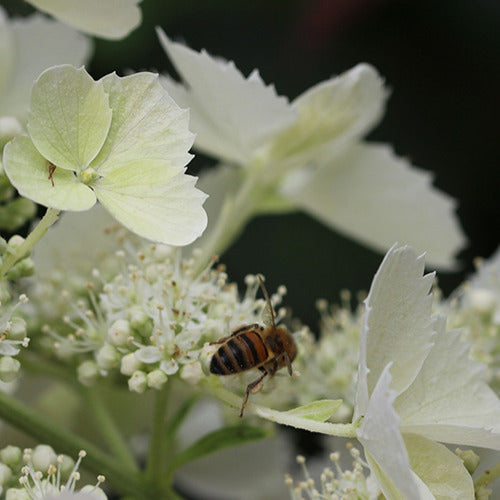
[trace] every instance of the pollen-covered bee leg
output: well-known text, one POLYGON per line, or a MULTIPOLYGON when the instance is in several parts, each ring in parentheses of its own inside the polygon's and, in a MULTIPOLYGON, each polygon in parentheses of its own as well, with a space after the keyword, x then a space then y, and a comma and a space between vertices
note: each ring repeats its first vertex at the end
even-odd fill
POLYGON ((263 371, 263 374, 255 381, 249 384, 246 389, 241 408, 239 417, 241 418, 243 415, 245 407, 247 403, 248 399, 250 393, 254 394, 258 392, 262 389, 263 383, 263 379, 268 375, 268 371, 263 371))

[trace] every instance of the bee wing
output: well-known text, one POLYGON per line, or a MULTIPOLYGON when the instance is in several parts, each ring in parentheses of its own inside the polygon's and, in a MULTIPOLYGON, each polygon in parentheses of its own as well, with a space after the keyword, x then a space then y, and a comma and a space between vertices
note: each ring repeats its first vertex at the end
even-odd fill
POLYGON ((266 304, 263 310, 262 315, 263 321, 266 326, 275 326, 275 315, 269 295, 267 290, 264 284, 264 280, 263 276, 259 274, 257 276, 266 301, 266 304))

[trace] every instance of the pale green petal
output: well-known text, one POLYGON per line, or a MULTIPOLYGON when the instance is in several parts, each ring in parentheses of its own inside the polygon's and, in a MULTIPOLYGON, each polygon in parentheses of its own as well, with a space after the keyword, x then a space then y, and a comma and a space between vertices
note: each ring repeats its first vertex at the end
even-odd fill
MULTIPOLYGON (((11 69, 8 73, 8 84, 0 96, 0 115, 7 115, 14 116, 24 121, 28 114, 30 93, 35 81, 42 71, 57 64, 66 64, 81 65, 87 61, 91 53, 92 48, 90 40, 73 29, 58 22, 48 19, 41 15, 37 14, 24 18, 13 19, 9 23, 9 30, 12 36, 15 54, 11 69)), ((2 69, 2 75, 4 70, 3 62, 0 62, 2 69)))
POLYGON ((399 428, 399 418, 394 410, 392 405, 397 393, 390 389, 391 382, 390 364, 382 372, 372 394, 361 425, 357 433, 358 438, 363 446, 372 471, 375 475, 384 494, 390 500, 395 499, 420 500, 419 491, 411 470, 408 455, 399 428))
POLYGON ((382 79, 374 68, 367 64, 360 64, 341 75, 316 85, 297 98, 292 104, 299 114, 299 119, 293 126, 283 132, 276 139, 273 145, 272 157, 281 158, 297 155, 305 160, 317 159, 327 151, 335 152, 348 141, 367 133, 381 119, 388 94, 384 87, 382 79))
POLYGON ((4 111, 4 96, 7 89, 8 82, 10 81, 14 60, 14 39, 9 22, 4 10, 0 6, 0 116, 10 114, 4 111))
POLYGON ((436 500, 474 500, 473 482, 461 459, 443 445, 414 434, 405 434, 403 436, 409 456, 412 469, 429 489, 436 500))
POLYGON ((266 86, 256 70, 246 79, 232 62, 228 62, 220 58, 214 58, 204 51, 198 53, 181 44, 170 41, 161 29, 157 29, 161 43, 187 87, 183 87, 169 79, 164 79, 163 83, 176 100, 182 105, 190 108, 193 131, 197 134, 195 145, 199 150, 224 160, 241 164, 246 164, 255 156, 259 149, 267 145, 273 135, 294 123, 297 116, 285 97, 278 96, 273 85, 266 86))
POLYGON ((455 267, 454 255, 465 244, 465 237, 459 225, 455 212, 456 203, 450 196, 432 186, 432 174, 411 166, 407 160, 395 156, 391 148, 382 144, 361 143, 353 146, 340 156, 322 164, 301 188, 289 189, 284 193, 299 206, 329 226, 377 250, 384 251, 396 241, 411 245, 419 252, 426 252, 427 264, 449 270, 455 267))
POLYGON ((356 399, 356 416, 362 414, 366 403, 386 366, 392 362, 391 372, 392 378, 391 389, 400 394, 414 381, 432 346, 432 338, 434 334, 434 324, 431 318, 432 297, 429 293, 434 274, 423 275, 424 269, 424 256, 418 257, 414 249, 410 247, 394 247, 386 255, 372 282, 369 294, 365 301, 366 307, 360 338, 360 357, 358 382, 358 391, 356 399), (370 371, 364 376, 366 368, 370 371))
POLYGON ((3 162, 4 168, 11 182, 22 195, 40 204, 62 210, 72 210, 77 211, 86 210, 93 206, 96 200, 95 196, 92 190, 78 181, 72 171, 56 168, 52 174, 53 186, 49 176, 49 162, 41 156, 28 137, 24 136, 17 136, 14 140, 7 144, 4 150, 3 162))
POLYGON ((52 15, 61 21, 79 30, 89 34, 108 39, 120 39, 125 37, 141 23, 141 12, 137 5, 142 0, 26 0, 40 10, 52 15))
POLYGON ((395 408, 402 420, 402 429, 406 432, 414 432, 435 440, 465 445, 486 447, 500 450, 500 400, 484 381, 485 365, 469 359, 469 345, 461 341, 459 332, 445 332, 445 319, 440 317, 437 323, 438 334, 433 338, 434 344, 418 375, 410 387, 396 399, 395 408))
MULTIPOLYGON (((151 73, 139 73, 126 77, 119 77, 114 73, 106 76, 101 81, 109 98, 109 102, 113 115, 107 139, 99 154, 92 163, 100 175, 107 175, 108 171, 118 166, 141 160, 159 160, 172 167, 184 167, 193 156, 188 153, 195 136, 188 130, 189 112, 180 108, 158 82, 158 76, 151 73)), ((143 169, 143 174, 148 172, 143 169)))
POLYGON ((185 174, 183 167, 172 167, 164 162, 149 160, 143 160, 111 169, 93 185, 94 189, 99 200, 111 213, 119 221, 130 230, 146 238, 163 243, 180 246, 188 244, 201 235, 207 224, 207 217, 202 205, 207 195, 194 187, 196 178, 185 174))
POLYGON ((46 70, 37 80, 32 91, 28 128, 32 140, 39 152, 56 166, 78 172, 86 168, 102 147, 108 132, 112 114, 108 104, 108 98, 103 89, 102 83, 94 81, 83 68, 77 69, 69 65, 61 65, 46 70))

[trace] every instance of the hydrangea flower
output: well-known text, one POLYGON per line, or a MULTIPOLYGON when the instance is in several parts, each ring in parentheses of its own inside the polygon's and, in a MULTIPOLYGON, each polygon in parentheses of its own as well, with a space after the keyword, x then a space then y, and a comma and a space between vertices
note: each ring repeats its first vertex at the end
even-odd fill
POLYGON ((28 113, 30 91, 38 75, 47 68, 57 64, 65 63, 79 65, 87 61, 91 51, 91 43, 87 38, 74 30, 60 23, 50 20, 39 14, 17 19, 8 19, 3 9, 0 6, 0 117, 9 116, 24 122, 28 113))
POLYGON ((188 131, 188 113, 178 107, 157 81, 157 76, 149 73, 141 73, 121 78, 111 73, 96 83, 85 70, 66 65, 49 68, 40 76, 33 87, 28 125, 29 137, 19 135, 5 147, 3 160, 5 170, 11 181, 21 194, 41 204, 60 210, 87 210, 99 200, 115 218, 128 228, 146 238, 175 245, 186 245, 199 236, 206 227, 207 217, 202 205, 206 195, 194 187, 196 178, 185 174, 185 166, 192 157, 188 152, 194 136, 188 131))
POLYGON ((179 103, 190 108, 196 148, 220 160, 222 164, 216 170, 210 171, 204 180, 204 187, 210 191, 209 210, 223 219, 219 227, 212 228, 216 242, 210 250, 218 254, 234 235, 229 234, 228 225, 234 225, 236 233, 247 220, 258 213, 304 210, 327 225, 374 248, 385 251, 397 238, 428 252, 428 262, 443 268, 454 267, 454 255, 464 244, 465 240, 454 213, 455 203, 449 196, 431 186, 432 175, 412 166, 407 160, 397 157, 389 145, 366 142, 362 139, 381 119, 388 94, 377 71, 368 64, 361 64, 338 76, 313 87, 290 103, 285 97, 278 96, 273 86, 266 86, 256 70, 246 79, 232 62, 213 57, 204 51, 198 53, 181 44, 171 42, 159 28, 158 33, 165 51, 185 83, 181 84, 166 76, 161 82, 179 103))
POLYGON ((100 37, 114 40, 124 38, 141 23, 141 11, 137 6, 142 0, 26 0, 40 10, 50 14, 61 21, 83 32, 100 37))
POLYGON ((412 247, 395 247, 389 251, 376 274, 366 301, 366 311, 361 332, 360 356, 354 422, 361 422, 356 434, 364 449, 367 460, 386 498, 422 499, 439 497, 454 498, 474 498, 474 491, 471 477, 460 459, 439 442, 476 446, 500 450, 500 401, 483 379, 485 366, 468 358, 468 345, 460 341, 460 331, 445 331, 445 318, 431 315, 432 297, 429 293, 434 274, 423 275, 424 265, 423 256, 418 257, 412 247))

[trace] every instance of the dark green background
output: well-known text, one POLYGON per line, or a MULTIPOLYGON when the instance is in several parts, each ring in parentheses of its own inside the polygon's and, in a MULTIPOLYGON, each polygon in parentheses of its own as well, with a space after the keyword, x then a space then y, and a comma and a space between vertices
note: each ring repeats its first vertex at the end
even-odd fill
MULTIPOLYGON (((266 82, 275 84, 279 93, 293 98, 314 84, 364 61, 373 64, 385 78, 392 91, 385 117, 381 125, 370 135, 370 139, 393 143, 398 154, 411 158, 414 164, 434 172, 436 185, 460 201, 458 214, 471 244, 461 255, 464 266, 462 272, 439 275, 440 286, 448 293, 472 270, 472 258, 478 255, 489 256, 498 245, 500 230, 499 186, 500 40, 500 2, 496 0, 421 0, 405 1, 371 0, 251 1, 220 0, 214 1, 187 0, 177 1, 143 0, 143 24, 125 40, 118 42, 96 41, 96 52, 89 68, 95 78, 114 70, 120 74, 127 70, 172 70, 154 34, 154 25, 160 25, 171 38, 184 40, 194 49, 206 48, 210 53, 232 59, 245 74, 257 67, 266 82)), ((322 296, 337 302, 339 289, 366 290, 382 256, 331 231, 306 215, 258 218, 251 222, 238 242, 222 259, 227 265, 230 278, 241 283, 245 274, 260 272, 266 275, 271 290, 283 282, 289 291, 286 302, 298 316, 316 329, 315 299, 322 296)), ((24 2, 2 2, 13 13, 28 13, 30 9, 24 2)), ((192 174, 213 162, 198 156, 189 168, 192 174)))

